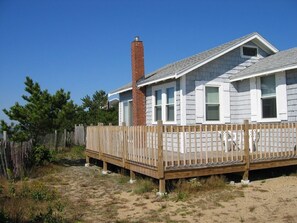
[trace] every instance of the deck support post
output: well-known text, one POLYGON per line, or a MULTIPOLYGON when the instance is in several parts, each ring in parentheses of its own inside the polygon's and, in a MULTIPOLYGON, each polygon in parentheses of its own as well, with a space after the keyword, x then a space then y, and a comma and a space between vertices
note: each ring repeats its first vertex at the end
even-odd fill
POLYGON ((130 170, 130 179, 129 183, 132 184, 136 181, 136 176, 134 171, 130 170))
POLYGON ((157 194, 157 195, 162 196, 164 195, 166 191, 165 190, 164 166, 163 155, 163 124, 161 120, 158 120, 157 125, 158 144, 158 161, 157 166, 158 170, 159 182, 159 191, 157 194))
POLYGON ((102 174, 105 175, 108 173, 107 166, 107 162, 103 161, 103 167, 102 174))
POLYGON ((249 184, 249 176, 250 162, 249 145, 249 122, 248 120, 244 120, 244 153, 245 169, 241 183, 247 185, 245 184, 249 184))
POLYGON ((164 196, 166 193, 166 183, 164 177, 163 179, 159 179, 159 191, 157 193, 158 196, 164 196))
POLYGON ((90 157, 88 156, 86 156, 86 160, 85 167, 89 167, 90 165, 90 157))

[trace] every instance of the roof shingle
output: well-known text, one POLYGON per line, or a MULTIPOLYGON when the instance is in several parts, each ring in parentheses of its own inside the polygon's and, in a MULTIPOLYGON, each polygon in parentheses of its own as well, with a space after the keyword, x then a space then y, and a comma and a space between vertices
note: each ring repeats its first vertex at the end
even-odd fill
POLYGON ((296 65, 297 67, 297 48, 292 48, 287 50, 278 52, 277 53, 262 59, 258 62, 253 65, 234 75, 230 77, 230 80, 232 81, 240 80, 248 78, 252 75, 270 72, 271 71, 272 72, 278 69, 284 69, 291 66, 296 65))

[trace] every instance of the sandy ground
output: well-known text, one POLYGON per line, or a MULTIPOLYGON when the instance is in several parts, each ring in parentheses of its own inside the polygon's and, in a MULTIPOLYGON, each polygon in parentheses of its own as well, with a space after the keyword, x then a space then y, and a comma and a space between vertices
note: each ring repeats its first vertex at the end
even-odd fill
POLYGON ((173 192, 161 199, 155 196, 155 192, 145 193, 140 195, 133 193, 133 185, 127 183, 128 178, 114 173, 107 175, 101 175, 99 167, 95 166, 88 167, 80 166, 68 166, 63 168, 57 173, 45 176, 45 182, 53 186, 61 193, 64 198, 69 200, 70 206, 67 212, 71 217, 75 216, 83 222, 207 222, 287 222, 297 223, 297 176, 285 176, 251 182, 249 186, 243 186, 239 183, 224 189, 200 193, 191 195, 184 201, 176 201, 176 196, 173 192))

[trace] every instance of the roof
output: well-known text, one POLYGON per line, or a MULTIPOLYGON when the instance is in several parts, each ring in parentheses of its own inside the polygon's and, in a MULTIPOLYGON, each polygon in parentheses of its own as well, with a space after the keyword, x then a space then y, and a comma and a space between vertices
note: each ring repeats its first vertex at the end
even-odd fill
POLYGON ((281 51, 275 54, 262 59, 260 61, 253 65, 247 68, 233 76, 229 78, 232 82, 258 76, 267 75, 267 74, 279 72, 291 69, 296 69, 297 67, 297 48, 293 48, 283 51, 281 51))
MULTIPOLYGON (((249 34, 219 46, 192 56, 173 63, 167 65, 155 71, 148 74, 142 80, 138 81, 137 86, 140 87, 144 86, 158 82, 170 79, 176 79, 205 64, 223 55, 244 44, 248 42, 253 40, 257 40, 260 45, 269 53, 275 53, 279 51, 266 40, 262 36, 256 32, 249 34)), ((111 95, 124 92, 132 89, 132 84, 130 83, 110 93, 111 95)))
POLYGON ((114 90, 107 95, 110 96, 124 92, 129 91, 127 90, 132 90, 132 82, 129 83, 121 87, 114 90))

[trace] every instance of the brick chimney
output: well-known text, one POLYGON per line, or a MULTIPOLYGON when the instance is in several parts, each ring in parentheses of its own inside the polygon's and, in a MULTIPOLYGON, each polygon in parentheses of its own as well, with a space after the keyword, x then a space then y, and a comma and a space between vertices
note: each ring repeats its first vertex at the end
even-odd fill
POLYGON ((144 51, 143 42, 139 40, 139 37, 135 37, 134 41, 131 44, 131 50, 132 72, 132 93, 133 103, 132 101, 133 107, 133 124, 134 126, 139 125, 145 125, 146 123, 145 97, 145 86, 140 89, 136 86, 137 81, 144 77, 144 51))

